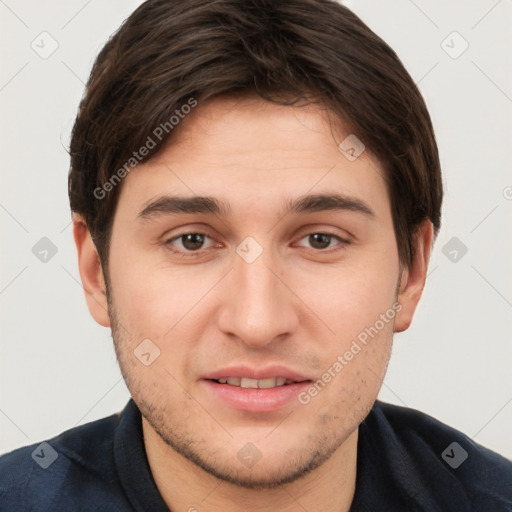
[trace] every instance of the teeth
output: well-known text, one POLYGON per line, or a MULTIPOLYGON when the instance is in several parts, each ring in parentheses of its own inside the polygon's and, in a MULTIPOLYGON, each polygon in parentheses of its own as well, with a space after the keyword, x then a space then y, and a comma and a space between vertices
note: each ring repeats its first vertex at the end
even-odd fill
POLYGON ((256 381, 259 389, 260 388, 266 389, 276 387, 278 384, 278 379, 276 378, 269 378, 265 379, 262 379, 258 381, 256 381))
POLYGON ((252 388, 257 389, 258 387, 259 381, 256 379, 245 378, 241 378, 240 385, 240 387, 247 388, 252 388))
POLYGON ((229 384, 229 385, 241 387, 249 389, 268 389, 294 383, 295 381, 281 377, 275 377, 263 379, 242 378, 234 377, 229 377, 225 378, 220 378, 216 380, 222 384, 229 384))

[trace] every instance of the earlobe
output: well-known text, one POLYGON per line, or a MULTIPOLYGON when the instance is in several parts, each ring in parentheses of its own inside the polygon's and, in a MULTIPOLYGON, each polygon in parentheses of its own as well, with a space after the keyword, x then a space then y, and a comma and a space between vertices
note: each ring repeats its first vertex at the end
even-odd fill
POLYGON ((103 326, 110 327, 110 318, 108 312, 108 307, 104 275, 98 253, 84 219, 79 214, 74 214, 73 219, 73 233, 78 255, 78 262, 80 275, 85 294, 87 305, 90 312, 96 322, 103 326))
POLYGON ((396 317, 394 329, 395 332, 402 332, 409 328, 413 318, 415 310, 421 297, 425 284, 432 246, 433 238, 433 226, 430 220, 426 219, 420 226, 414 236, 415 252, 412 264, 407 268, 402 271, 400 290, 398 296, 398 300, 402 307, 396 317))

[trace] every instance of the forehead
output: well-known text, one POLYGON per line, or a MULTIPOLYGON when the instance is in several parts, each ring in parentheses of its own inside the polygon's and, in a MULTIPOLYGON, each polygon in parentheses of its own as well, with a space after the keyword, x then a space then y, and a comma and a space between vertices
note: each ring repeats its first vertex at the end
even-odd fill
POLYGON ((123 209, 140 207, 156 196, 164 194, 184 196, 213 196, 234 207, 264 199, 266 207, 270 208, 307 194, 334 192, 356 198, 364 198, 378 209, 389 207, 383 171, 377 159, 366 150, 356 159, 349 159, 339 148, 339 144, 351 135, 346 127, 319 103, 296 107, 278 105, 258 98, 243 98, 216 98, 198 106, 182 120, 167 145, 155 158, 140 164, 124 180, 118 207, 123 209))

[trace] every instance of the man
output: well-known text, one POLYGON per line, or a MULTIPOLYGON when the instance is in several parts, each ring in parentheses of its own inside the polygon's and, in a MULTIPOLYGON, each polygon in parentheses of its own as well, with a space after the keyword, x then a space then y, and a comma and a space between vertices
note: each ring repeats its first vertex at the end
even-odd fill
POLYGON ((69 190, 80 273, 90 313, 99 324, 111 328, 118 360, 132 399, 122 413, 68 431, 44 443, 16 450, 0 459, 0 494, 2 510, 343 511, 512 511, 512 463, 418 411, 376 402, 389 359, 393 333, 408 329, 423 289, 432 245, 440 226, 442 183, 437 148, 431 122, 421 95, 393 51, 346 8, 327 0, 246 1, 150 0, 137 9, 105 46, 94 65, 72 134, 69 190))

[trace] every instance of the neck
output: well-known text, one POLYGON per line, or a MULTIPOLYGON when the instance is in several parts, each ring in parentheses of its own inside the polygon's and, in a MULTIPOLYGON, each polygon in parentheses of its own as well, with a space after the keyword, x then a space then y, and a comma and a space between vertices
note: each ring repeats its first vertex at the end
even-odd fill
POLYGON ((164 501, 171 511, 204 512, 238 512, 242 509, 247 512, 273 512, 277 510, 284 512, 299 512, 321 510, 325 512, 348 512, 354 495, 357 464, 357 451, 358 429, 354 430, 326 462, 300 479, 273 489, 249 489, 226 482, 208 473, 178 453, 164 442, 143 417, 144 442, 150 468, 157 487, 164 501))

